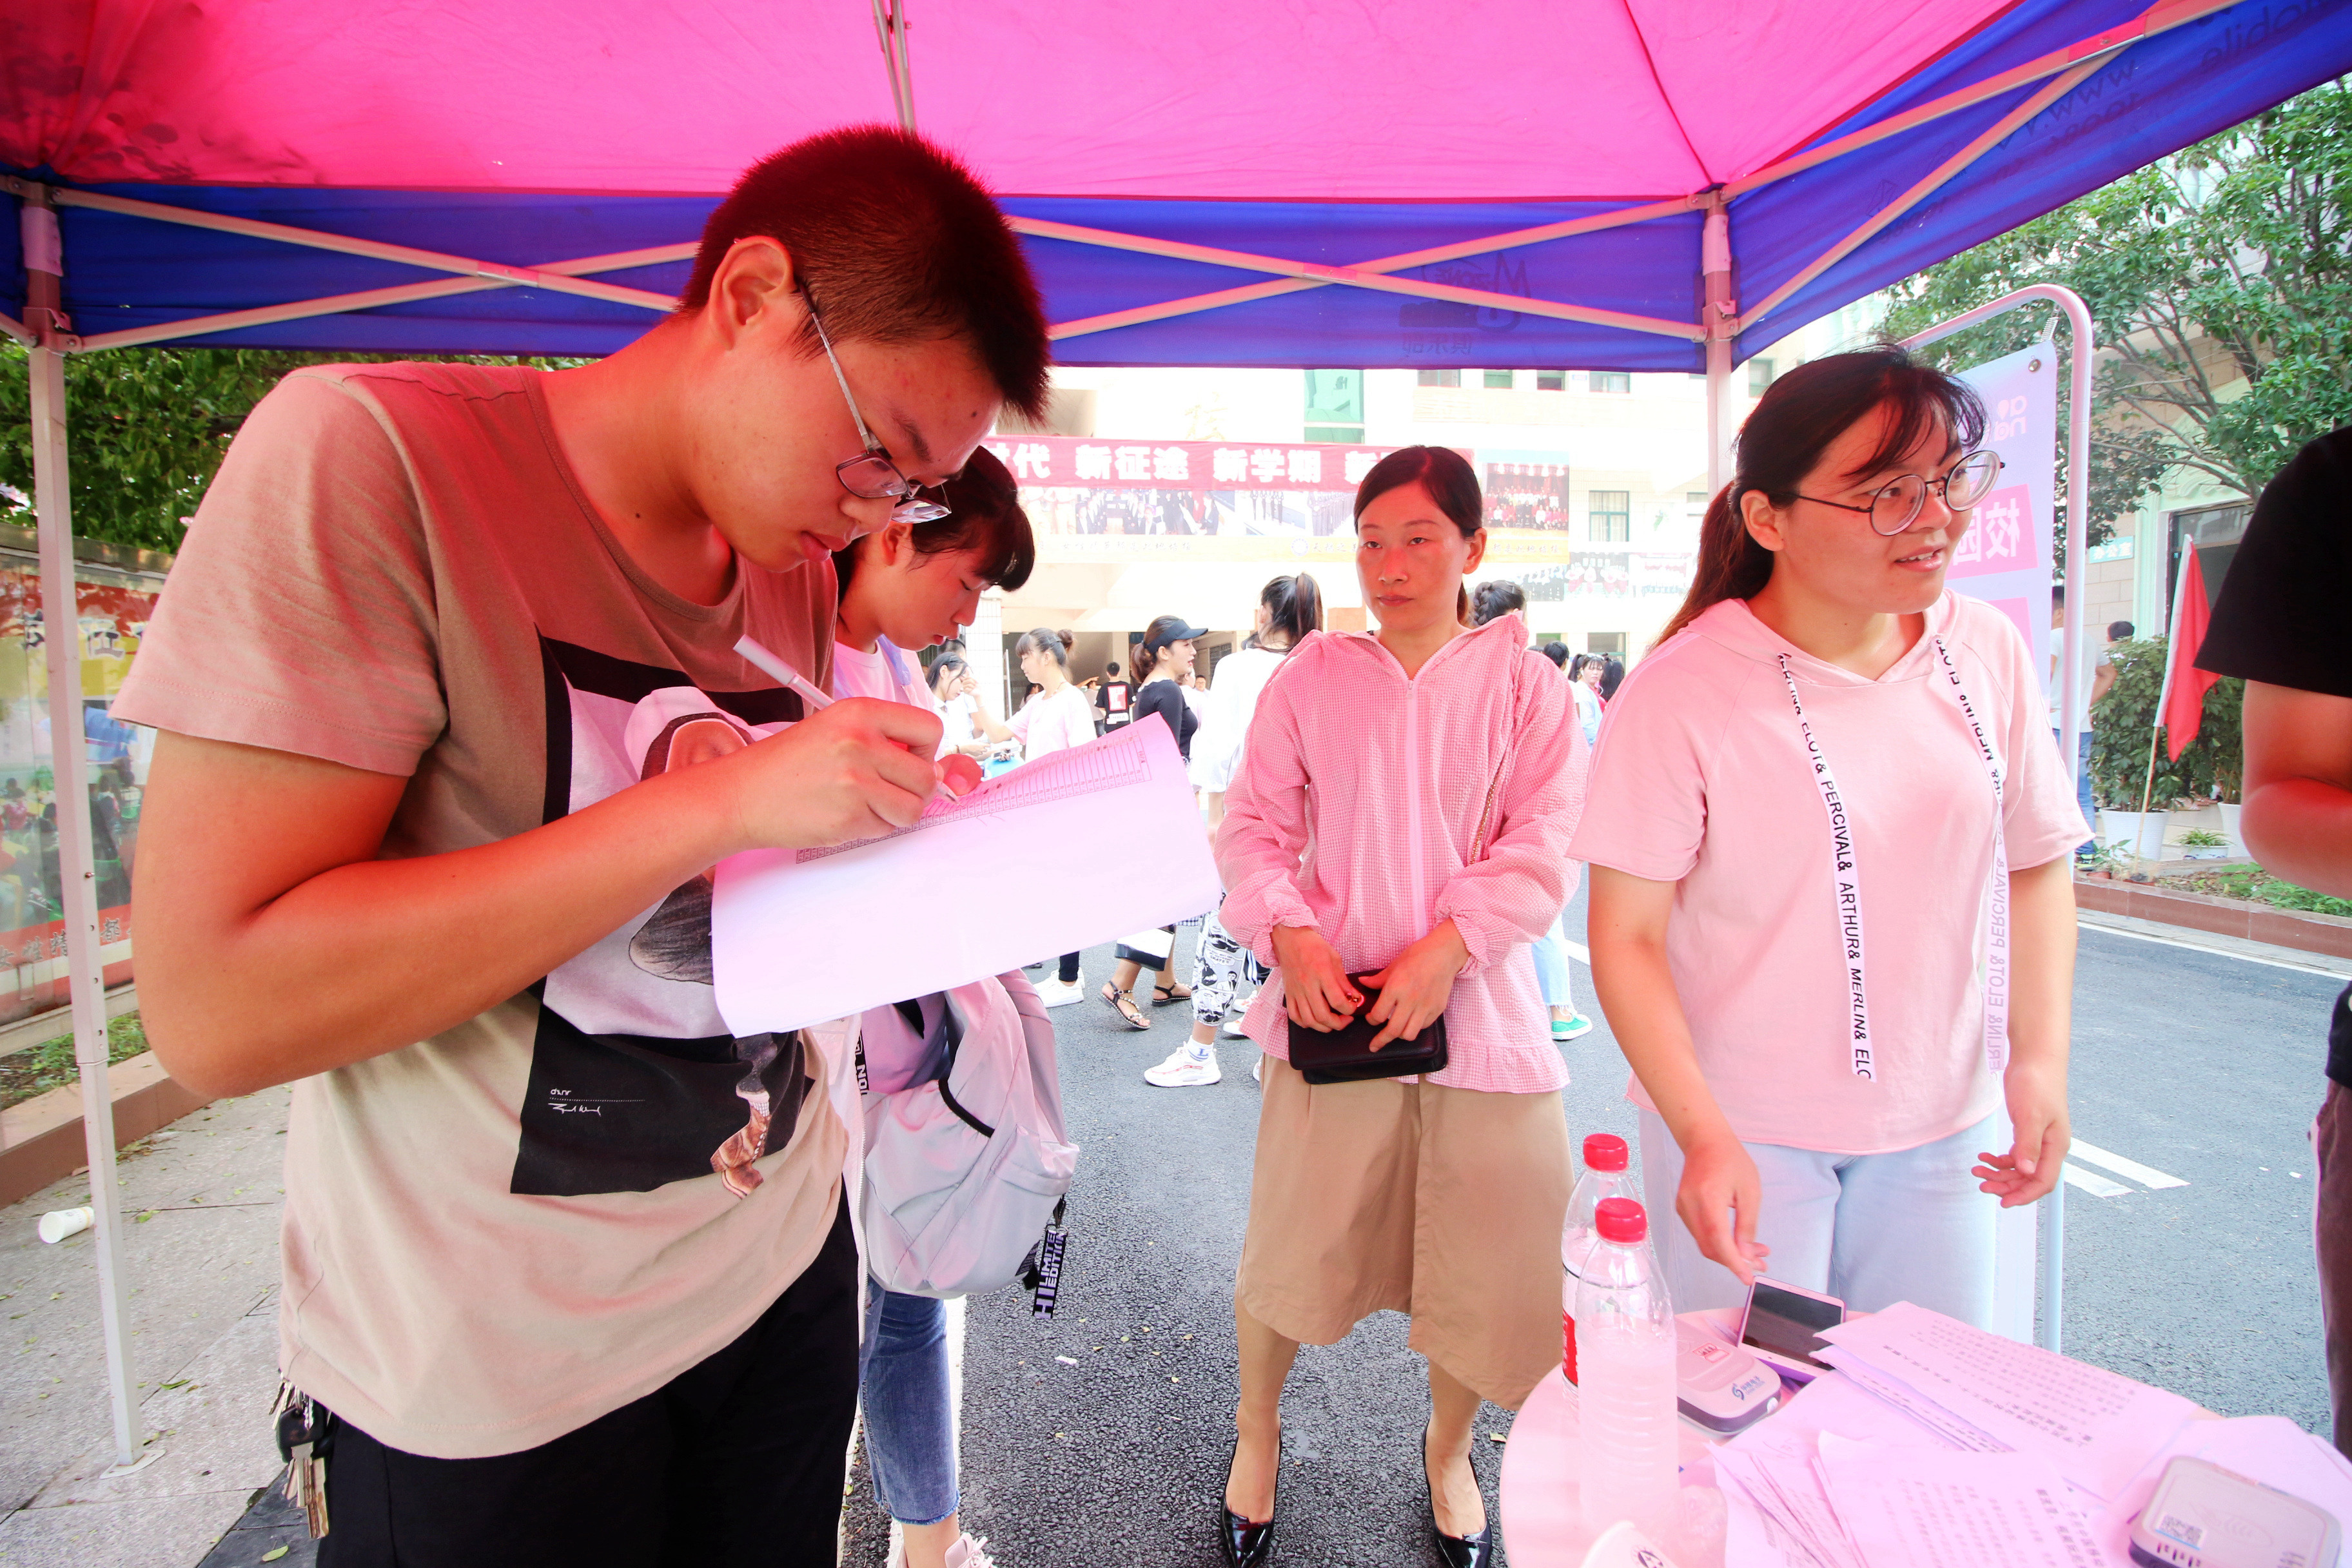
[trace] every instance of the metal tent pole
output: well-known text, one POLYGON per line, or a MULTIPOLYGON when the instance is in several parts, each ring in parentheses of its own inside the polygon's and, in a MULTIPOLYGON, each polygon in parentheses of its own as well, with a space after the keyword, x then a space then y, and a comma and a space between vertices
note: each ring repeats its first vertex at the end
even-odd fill
POLYGON ((90 1184, 100 1300, 118 1471, 132 1468, 161 1452, 138 1453, 127 1339, 127 1290, 123 1257, 82 704, 79 630, 70 522, 63 350, 57 344, 69 328, 61 308, 62 249, 56 211, 43 192, 26 196, 21 211, 23 255, 27 275, 26 324, 38 335, 28 354, 42 621, 68 981, 90 1184))
POLYGON ((1705 334, 1710 500, 1731 479, 1735 471, 1733 450, 1738 425, 1730 398, 1738 307, 1734 286, 1728 199, 1718 192, 1710 197, 1702 230, 1703 324, 1705 334))
MULTIPOLYGON (((2079 774, 2079 740, 2085 715, 2085 672, 2081 658, 2089 507, 2091 489, 2089 449, 2093 370, 2096 352, 2094 323, 2084 301, 2072 290, 2054 285, 2032 285, 1903 340, 1906 347, 1921 346, 1980 323, 2026 303, 2040 300, 2055 304, 2068 320, 2072 340, 2069 357, 2070 397, 2065 494, 2068 519, 2064 576, 2069 587, 2063 610, 2059 663, 2061 753, 2070 783, 2079 774)), ((2040 1299, 2036 1342, 2053 1352, 2062 1350, 2065 1186, 2062 1179, 2041 1202, 2036 1278, 2040 1299)))

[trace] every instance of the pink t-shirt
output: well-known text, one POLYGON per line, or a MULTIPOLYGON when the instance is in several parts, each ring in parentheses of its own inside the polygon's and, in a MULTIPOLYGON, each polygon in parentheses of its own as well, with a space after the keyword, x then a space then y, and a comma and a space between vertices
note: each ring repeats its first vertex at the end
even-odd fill
POLYGON ((1030 700, 1008 720, 1006 727, 1024 743, 1024 762, 1092 742, 1095 738, 1094 710, 1084 689, 1069 683, 1050 698, 1041 693, 1030 700))
MULTIPOLYGON (((1996 1109, 2000 1090, 1983 1058, 1981 966, 1992 848, 1992 785, 1933 645, 1942 636, 2005 768, 2005 846, 2013 871, 2047 864, 2087 837, 2047 727, 2028 647, 2000 611, 1948 592, 1927 613, 1927 635, 1876 681, 1799 651, 1737 600, 1719 603, 1633 670, 1608 710, 1571 857, 1676 888, 1667 934, 1669 960, 1706 1079, 1742 1140, 1852 1154, 1910 1149, 1964 1130, 1996 1109), (1777 658, 1788 655, 1808 721, 1850 814, 1864 935, 1864 974, 1876 1078, 1855 1077, 1847 1049, 1849 1001, 1827 813, 1777 658)), ((1637 1078, 1628 1097, 1649 1108, 1637 1078)))

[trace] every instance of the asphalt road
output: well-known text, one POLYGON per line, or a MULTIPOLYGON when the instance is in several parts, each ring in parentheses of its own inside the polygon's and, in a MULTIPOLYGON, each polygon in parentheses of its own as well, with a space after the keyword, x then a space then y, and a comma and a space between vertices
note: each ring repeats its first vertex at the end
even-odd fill
MULTIPOLYGON (((1139 1077, 1185 1034, 1183 1009, 1160 1008, 1149 1033, 1125 1031, 1097 1001, 1056 1011, 1071 1135, 1082 1147, 1060 1314, 1047 1321, 1012 1291, 969 1302, 962 1375, 962 1465, 966 1528, 988 1538, 1000 1567, 1211 1568, 1236 1391, 1230 1289, 1244 1226, 1257 1100, 1247 1041, 1223 1043, 1223 1082, 1200 1090, 1155 1090, 1139 1077)), ((2225 1414, 2283 1413, 2318 1431, 2327 1414, 2309 1237, 2312 1175, 2305 1131, 2321 1091, 2325 1012, 2340 979, 2085 929, 2078 973, 2073 1102, 2077 1135, 2139 1169, 2140 1176, 2077 1157, 2077 1172, 2109 1195, 2069 1188, 2064 1339, 2068 1353, 2179 1392, 2225 1414)), ((1363 1324, 1340 1346, 1305 1350, 1288 1388, 1279 1562, 1331 1566, 1433 1562, 1414 1443, 1426 1414, 1425 1384, 1401 1318, 1388 1313, 1363 1324)), ((1566 1098, 1571 1133, 1636 1131, 1622 1094, 1627 1070, 1604 1025, 1566 1049, 1574 1079, 1566 1098)), ((887 1528, 859 1464, 845 1521, 852 1564, 880 1564, 887 1528)), ((1478 1467, 1492 1497, 1508 1413, 1482 1412, 1478 1467)), ((1107 948, 1086 955, 1090 987, 1108 973, 1107 948)), ((1589 972, 1577 965, 1577 984, 1590 1012, 1589 972)))

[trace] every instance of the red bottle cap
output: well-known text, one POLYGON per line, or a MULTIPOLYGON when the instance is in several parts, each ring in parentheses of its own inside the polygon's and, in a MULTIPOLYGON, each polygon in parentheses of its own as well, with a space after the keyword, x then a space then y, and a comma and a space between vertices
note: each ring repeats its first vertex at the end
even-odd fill
POLYGON ((1645 1212, 1639 1203, 1626 1198, 1603 1199, 1596 1207, 1596 1230, 1602 1240, 1621 1244, 1635 1244, 1646 1239, 1648 1226, 1645 1212))
POLYGON ((1588 1169, 1612 1173, 1624 1172, 1629 1167, 1629 1148, 1624 1139, 1614 1134, 1594 1133, 1584 1138, 1582 1148, 1583 1161, 1588 1169))

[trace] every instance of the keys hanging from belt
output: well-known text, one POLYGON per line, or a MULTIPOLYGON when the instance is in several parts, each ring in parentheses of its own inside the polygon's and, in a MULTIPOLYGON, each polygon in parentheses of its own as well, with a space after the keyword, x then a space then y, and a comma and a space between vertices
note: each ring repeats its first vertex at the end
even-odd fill
POLYGON ((332 1413, 284 1382, 273 1407, 278 1450, 289 1465, 285 1486, 285 1498, 302 1508, 310 1537, 315 1540, 326 1536, 330 1529, 325 1491, 325 1472, 337 1420, 332 1413))

